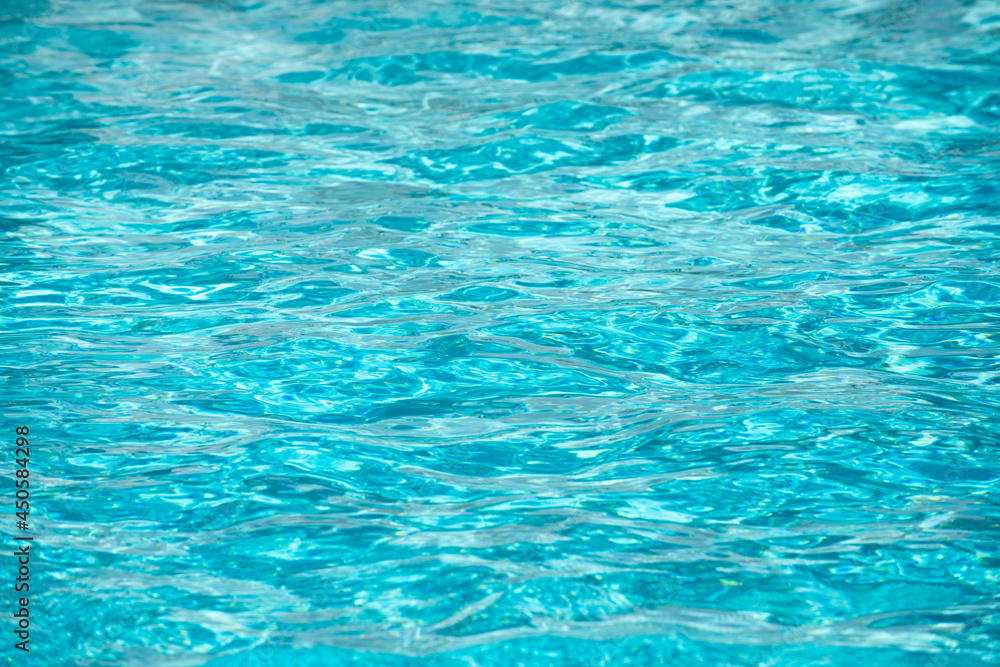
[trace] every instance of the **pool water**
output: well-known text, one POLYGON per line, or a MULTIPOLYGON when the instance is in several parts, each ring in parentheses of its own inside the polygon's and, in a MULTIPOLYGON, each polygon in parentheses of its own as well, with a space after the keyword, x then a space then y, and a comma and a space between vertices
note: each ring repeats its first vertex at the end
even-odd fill
MULTIPOLYGON (((448 667, 831 666, 969 667, 1000 662, 1000 2, 993 0, 831 0, 771 2, 589 0, 421 2, 273 0, 0 0, 0 314, 5 443, 20 424, 31 428, 32 653, 3 646, 4 664, 250 667, 368 665, 448 667)), ((5 482, 5 543, 14 545, 14 486, 5 482)))

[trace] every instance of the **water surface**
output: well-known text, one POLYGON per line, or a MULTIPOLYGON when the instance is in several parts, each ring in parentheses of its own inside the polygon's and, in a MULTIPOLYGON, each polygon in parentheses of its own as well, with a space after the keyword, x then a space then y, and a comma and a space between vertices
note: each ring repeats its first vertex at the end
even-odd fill
POLYGON ((15 664, 259 667, 324 665, 461 666, 978 666, 1000 660, 1000 400, 1000 140, 1000 5, 993 1, 639 2, 418 2, 3 0, 0 4, 0 352, 7 438, 19 423, 32 428, 33 531, 36 537, 33 652, 15 664))

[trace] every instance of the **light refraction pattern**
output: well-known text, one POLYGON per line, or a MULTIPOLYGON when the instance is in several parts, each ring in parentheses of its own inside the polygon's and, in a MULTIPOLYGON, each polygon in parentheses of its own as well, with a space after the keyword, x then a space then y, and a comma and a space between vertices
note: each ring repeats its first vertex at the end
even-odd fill
MULTIPOLYGON (((608 1, 314 2, 306 0, 0 0, 0 344, 6 441, 21 423, 32 428, 32 529, 37 539, 31 665, 533 667, 759 666, 971 667, 1000 661, 1000 276, 1000 4, 994 0, 608 1)), ((12 508, 0 528, 15 535, 12 508)))

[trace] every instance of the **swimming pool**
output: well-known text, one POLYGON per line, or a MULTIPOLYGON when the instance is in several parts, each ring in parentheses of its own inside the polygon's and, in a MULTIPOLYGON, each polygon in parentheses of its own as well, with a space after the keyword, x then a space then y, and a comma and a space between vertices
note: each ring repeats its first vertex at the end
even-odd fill
POLYGON ((16 632, 4 633, 9 664, 255 667, 324 665, 467 666, 835 665, 961 667, 1000 660, 1000 420, 1000 187, 1000 5, 993 1, 639 2, 314 2, 306 0, 7 0, 0 3, 2 338, 7 478, 30 466, 30 520, 16 525, 14 483, 7 484, 5 538, 33 536, 30 655, 14 648, 16 632), (31 464, 14 462, 17 426, 30 428, 31 464))

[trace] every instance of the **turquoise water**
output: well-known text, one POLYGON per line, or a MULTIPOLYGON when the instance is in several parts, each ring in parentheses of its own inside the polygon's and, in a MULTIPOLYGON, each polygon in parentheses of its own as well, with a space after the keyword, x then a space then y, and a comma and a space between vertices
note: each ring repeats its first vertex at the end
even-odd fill
MULTIPOLYGON (((2 664, 250 667, 368 665, 449 667, 722 665, 962 667, 1000 662, 1000 4, 994 1, 638 2, 310 2, 306 0, 0 0, 0 314, 5 444, 19 424, 31 427, 32 653, 15 651, 5 626, 2 664)), ((14 544, 13 485, 5 481, 3 533, 14 544)), ((5 577, 3 618, 14 601, 5 577)))

